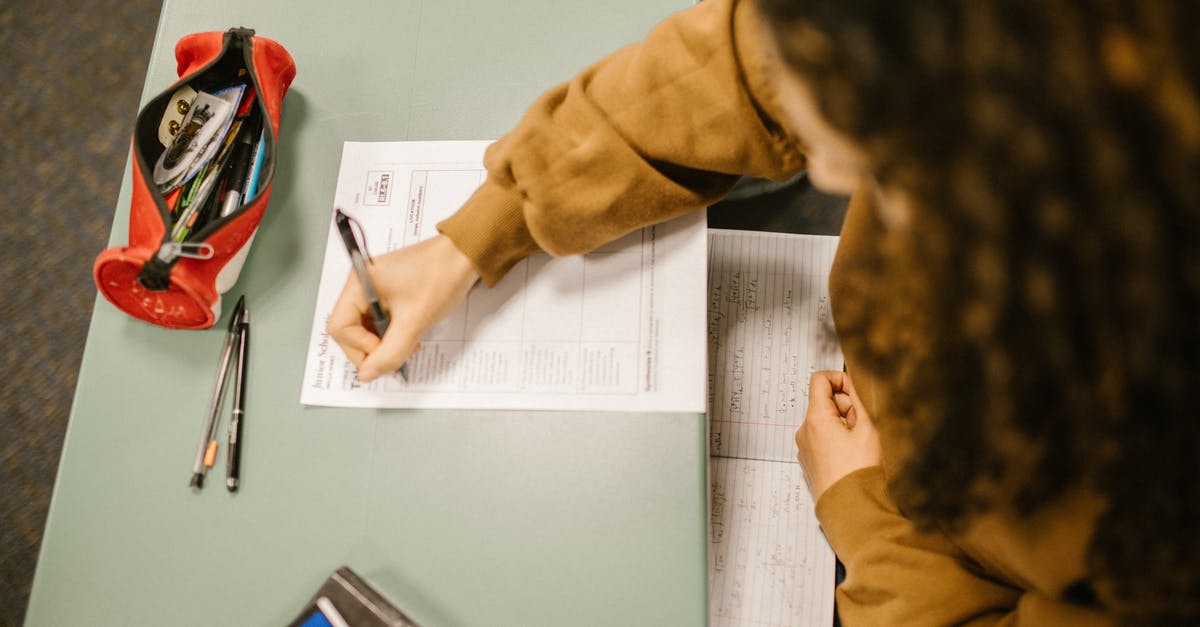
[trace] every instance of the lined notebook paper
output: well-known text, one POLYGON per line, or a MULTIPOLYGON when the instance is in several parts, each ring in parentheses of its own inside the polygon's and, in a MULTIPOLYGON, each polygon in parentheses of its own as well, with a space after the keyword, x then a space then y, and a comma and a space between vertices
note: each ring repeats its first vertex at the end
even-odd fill
POLYGON ((709 229, 708 315, 711 519, 709 573, 711 626, 830 626, 833 620, 834 556, 815 519, 812 502, 795 455, 794 435, 807 406, 808 377, 816 370, 843 368, 843 359, 833 331, 827 279, 839 238, 833 237, 709 229))

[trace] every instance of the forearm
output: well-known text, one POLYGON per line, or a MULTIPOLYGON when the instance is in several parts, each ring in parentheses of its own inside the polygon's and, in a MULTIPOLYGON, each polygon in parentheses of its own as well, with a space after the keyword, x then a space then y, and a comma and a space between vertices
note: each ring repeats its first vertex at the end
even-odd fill
POLYGON ((1032 590, 1019 589, 986 574, 941 531, 920 531, 898 511, 888 495, 882 469, 877 466, 852 473, 830 487, 819 499, 815 511, 835 552, 846 566, 847 578, 837 589, 838 611, 844 625, 939 625, 962 624, 982 626, 1100 626, 1113 624, 1112 616, 1096 609, 1073 604, 1032 590))
POLYGON ((954 544, 940 532, 921 532, 896 509, 887 495, 883 470, 878 466, 851 473, 830 487, 818 500, 816 514, 835 552, 846 567, 847 577, 837 590, 838 609, 844 625, 938 625, 961 624, 986 617, 1000 615, 1015 605, 1020 595, 1018 590, 978 576, 967 568, 965 558, 954 544))

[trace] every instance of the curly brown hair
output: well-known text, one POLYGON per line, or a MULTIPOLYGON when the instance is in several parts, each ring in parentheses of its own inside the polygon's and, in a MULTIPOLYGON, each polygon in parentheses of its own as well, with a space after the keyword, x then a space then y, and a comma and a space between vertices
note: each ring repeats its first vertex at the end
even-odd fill
POLYGON ((889 286, 888 297, 837 319, 846 353, 865 356, 869 370, 890 388, 886 419, 909 420, 917 450, 892 483, 896 499, 919 524, 955 527, 982 510, 1007 506, 1025 514, 1079 486, 1096 492, 1107 502, 1088 551, 1090 577, 1104 586, 1124 623, 1200 624, 1200 50, 1195 3, 1182 0, 899 2, 852 0, 758 0, 788 65, 809 83, 828 122, 865 147, 880 187, 900 190, 914 201, 912 228, 877 247, 877 254, 856 269, 889 286))

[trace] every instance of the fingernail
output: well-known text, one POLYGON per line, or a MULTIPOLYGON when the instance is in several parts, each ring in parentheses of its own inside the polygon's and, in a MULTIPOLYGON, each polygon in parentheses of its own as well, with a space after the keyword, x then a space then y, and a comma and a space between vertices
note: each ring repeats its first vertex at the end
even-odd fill
POLYGON ((378 372, 374 368, 368 367, 364 367, 359 370, 359 379, 365 382, 368 382, 378 377, 378 372))

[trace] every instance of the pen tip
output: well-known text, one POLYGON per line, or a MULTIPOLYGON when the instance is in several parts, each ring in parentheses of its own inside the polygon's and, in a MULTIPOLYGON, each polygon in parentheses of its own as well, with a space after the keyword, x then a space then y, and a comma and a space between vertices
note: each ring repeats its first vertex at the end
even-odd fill
POLYGON ((242 315, 245 305, 245 299, 244 294, 241 295, 236 303, 232 314, 230 320, 232 324, 236 324, 242 315))

